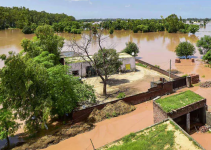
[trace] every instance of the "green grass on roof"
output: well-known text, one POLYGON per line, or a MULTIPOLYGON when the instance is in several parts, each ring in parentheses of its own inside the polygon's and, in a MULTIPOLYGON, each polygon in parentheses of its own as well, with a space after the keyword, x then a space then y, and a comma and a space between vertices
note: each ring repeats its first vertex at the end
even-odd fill
POLYGON ((179 94, 171 96, 161 99, 156 100, 155 102, 160 105, 161 108, 166 112, 168 112, 166 113, 173 111, 171 110, 176 110, 183 107, 196 102, 204 99, 204 98, 197 94, 189 90, 184 92, 183 92, 179 94))

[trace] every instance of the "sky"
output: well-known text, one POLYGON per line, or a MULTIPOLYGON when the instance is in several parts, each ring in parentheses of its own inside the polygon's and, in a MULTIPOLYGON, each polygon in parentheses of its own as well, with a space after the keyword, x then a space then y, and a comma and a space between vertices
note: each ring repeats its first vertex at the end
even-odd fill
POLYGON ((8 7, 19 6, 17 7, 24 6, 31 10, 44 11, 52 13, 64 13, 73 16, 77 19, 86 19, 107 18, 122 18, 139 19, 144 18, 142 19, 160 18, 161 15, 165 17, 171 14, 176 14, 184 18, 211 18, 210 14, 211 4, 211 0, 0 0, 0 6, 4 6, 8 7))

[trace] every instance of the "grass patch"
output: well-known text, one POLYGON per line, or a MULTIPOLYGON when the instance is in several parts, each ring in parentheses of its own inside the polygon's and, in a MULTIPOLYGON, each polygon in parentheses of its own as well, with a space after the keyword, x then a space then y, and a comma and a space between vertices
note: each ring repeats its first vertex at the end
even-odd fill
POLYGON ((126 94, 123 92, 124 93, 119 93, 117 97, 119 99, 125 98, 126 94))
POLYGON ((187 77, 189 75, 187 74, 183 75, 181 76, 183 77, 187 77))
POLYGON ((147 68, 147 65, 140 63, 136 63, 137 66, 141 66, 142 67, 147 68))
POLYGON ((149 131, 145 132, 141 132, 141 134, 136 135, 135 133, 131 133, 131 134, 126 136, 122 139, 123 143, 122 145, 115 145, 107 149, 108 150, 153 150, 157 149, 159 150, 163 149, 172 150, 174 146, 175 142, 174 137, 174 132, 176 131, 167 131, 167 124, 161 124, 149 129, 149 131))
POLYGON ((167 112, 167 113, 180 108, 196 102, 201 100, 204 99, 204 98, 197 94, 189 90, 187 91, 186 91, 182 93, 175 95, 171 96, 161 99, 156 100, 156 103, 159 104, 162 109, 166 112, 167 112))
POLYGON ((202 78, 205 78, 205 75, 202 75, 202 78))

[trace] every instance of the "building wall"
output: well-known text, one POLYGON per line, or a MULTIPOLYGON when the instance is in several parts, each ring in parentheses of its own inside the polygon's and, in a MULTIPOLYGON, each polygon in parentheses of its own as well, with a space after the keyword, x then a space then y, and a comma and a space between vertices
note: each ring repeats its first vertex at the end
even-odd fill
POLYGON ((207 110, 206 115, 206 124, 210 125, 211 127, 211 112, 208 112, 207 110))
POLYGON ((128 58, 124 58, 120 59, 122 62, 121 70, 124 70, 122 71, 126 70, 126 64, 130 64, 131 70, 129 71, 135 71, 136 66, 135 63, 135 58, 134 57, 130 57, 128 58))
POLYGON ((79 76, 85 77, 86 75, 86 68, 91 65, 87 62, 83 62, 81 63, 77 63, 69 64, 67 65, 71 67, 69 71, 70 74, 72 74, 72 71, 77 71, 78 69, 79 73, 79 76))
POLYGON ((167 113, 165 113, 157 104, 156 105, 154 101, 153 103, 153 113, 154 123, 158 123, 168 118, 167 113))
MULTIPOLYGON (((78 69, 79 73, 79 76, 85 77, 86 75, 86 68, 91 65, 87 62, 80 62, 78 63, 68 64, 68 66, 72 66, 71 67, 69 71, 70 74, 72 74, 72 71, 77 71, 78 69), (82 68, 81 66, 82 63, 82 68)), ((135 67, 136 67, 135 63, 135 59, 134 57, 130 57, 128 58, 124 58, 120 59, 122 62, 123 63, 121 67, 121 70, 125 70, 125 66, 126 64, 130 64, 131 70, 129 71, 135 71, 135 67)))

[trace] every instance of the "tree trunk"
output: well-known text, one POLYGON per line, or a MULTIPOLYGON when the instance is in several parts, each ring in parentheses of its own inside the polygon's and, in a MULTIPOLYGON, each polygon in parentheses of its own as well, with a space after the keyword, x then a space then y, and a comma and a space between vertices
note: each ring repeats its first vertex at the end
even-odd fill
POLYGON ((7 143, 7 147, 9 150, 10 146, 10 141, 8 136, 6 137, 7 143))
POLYGON ((106 96, 107 95, 106 86, 106 84, 107 86, 106 81, 102 82, 104 83, 103 90, 103 95, 106 96))

